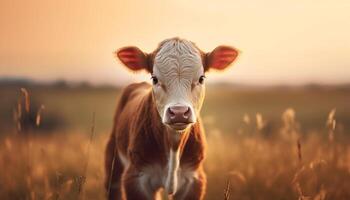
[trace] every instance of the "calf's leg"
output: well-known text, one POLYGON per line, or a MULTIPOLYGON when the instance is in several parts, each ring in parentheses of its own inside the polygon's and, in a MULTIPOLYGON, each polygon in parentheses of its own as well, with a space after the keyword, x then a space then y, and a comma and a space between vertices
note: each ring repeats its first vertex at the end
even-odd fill
POLYGON ((158 192, 159 188, 156 188, 151 185, 152 180, 151 182, 152 177, 147 174, 144 173, 139 171, 135 168, 133 166, 129 166, 128 168, 123 175, 122 181, 123 183, 123 189, 124 199, 129 200, 154 200, 159 199, 159 197, 158 192))
POLYGON ((184 184, 178 189, 180 190, 175 193, 173 200, 202 200, 204 197, 206 186, 206 178, 205 173, 201 170, 194 175, 195 176, 185 178, 184 184))

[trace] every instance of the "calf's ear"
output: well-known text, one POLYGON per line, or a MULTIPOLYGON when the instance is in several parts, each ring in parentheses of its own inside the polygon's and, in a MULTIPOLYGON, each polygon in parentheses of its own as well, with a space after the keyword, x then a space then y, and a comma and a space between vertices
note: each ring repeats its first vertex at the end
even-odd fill
POLYGON ((221 45, 221 46, 216 47, 213 51, 206 54, 206 60, 204 68, 205 68, 205 71, 208 71, 210 69, 222 70, 225 69, 231 64, 235 61, 239 53, 239 51, 233 47, 221 45))
POLYGON ((133 46, 127 46, 129 47, 124 47, 114 52, 115 57, 116 57, 128 68, 133 71, 148 70, 146 71, 151 72, 151 67, 149 61, 149 56, 138 48, 133 46))

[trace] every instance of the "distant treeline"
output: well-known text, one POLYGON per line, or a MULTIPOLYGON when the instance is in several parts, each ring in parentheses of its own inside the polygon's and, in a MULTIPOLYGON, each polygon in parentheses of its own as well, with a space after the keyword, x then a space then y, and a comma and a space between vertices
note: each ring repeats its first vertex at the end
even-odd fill
POLYGON ((105 84, 95 85, 87 81, 74 82, 61 79, 59 80, 44 82, 36 81, 31 79, 21 78, 0 78, 0 87, 26 87, 24 88, 30 87, 28 88, 35 87, 44 87, 68 89, 69 88, 120 88, 117 86, 105 84))
MULTIPOLYGON (((5 77, 1 78, 0 76, 0 87, 30 87, 28 88, 37 87, 43 87, 67 89, 72 88, 98 89, 99 88, 104 89, 115 88, 119 89, 123 87, 110 84, 93 84, 87 81, 79 81, 75 82, 62 79, 51 81, 46 82, 40 81, 36 81, 31 79, 25 78, 5 77)), ((216 83, 212 83, 208 85, 210 87, 230 88, 247 90, 252 89, 267 89, 286 90, 290 89, 295 90, 293 89, 312 90, 333 90, 350 91, 350 83, 338 84, 326 84, 312 83, 301 85, 275 84, 277 85, 263 85, 245 84, 235 83, 221 82, 216 83)))

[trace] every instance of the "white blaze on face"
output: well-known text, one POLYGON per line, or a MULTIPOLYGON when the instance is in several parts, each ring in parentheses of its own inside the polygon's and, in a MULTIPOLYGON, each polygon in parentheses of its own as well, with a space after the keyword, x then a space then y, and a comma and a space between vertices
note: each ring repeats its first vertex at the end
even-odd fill
POLYGON ((153 70, 153 76, 157 77, 159 83, 153 86, 153 91, 155 98, 158 111, 162 119, 163 123, 166 123, 166 112, 169 107, 174 106, 188 106, 192 112, 191 121, 195 122, 200 109, 201 108, 204 95, 204 85, 199 83, 199 79, 204 73, 204 69, 203 67, 200 53, 192 43, 186 40, 175 39, 171 39, 162 43, 161 47, 155 56, 153 70))

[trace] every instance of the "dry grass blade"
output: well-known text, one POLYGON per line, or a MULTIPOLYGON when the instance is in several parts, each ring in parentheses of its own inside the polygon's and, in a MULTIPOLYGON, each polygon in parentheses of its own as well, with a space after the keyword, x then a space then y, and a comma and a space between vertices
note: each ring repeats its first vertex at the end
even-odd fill
POLYGON ((43 105, 41 105, 37 113, 36 118, 36 126, 40 126, 41 122, 41 118, 42 112, 45 108, 45 106, 43 105))
POLYGON ((20 133, 22 128, 21 127, 20 118, 21 120, 21 106, 20 102, 18 102, 17 107, 18 108, 14 108, 13 113, 13 118, 15 125, 17 133, 20 133))
POLYGON ((263 118, 262 114, 261 113, 257 113, 256 116, 256 120, 257 130, 260 131, 265 127, 266 123, 263 118))
POLYGON ((83 195, 81 195, 82 193, 83 187, 86 181, 86 176, 89 163, 90 153, 91 145, 93 140, 95 129, 95 112, 93 112, 92 117, 91 133, 90 136, 87 148, 86 157, 86 161, 83 167, 83 175, 78 177, 78 194, 80 198, 84 199, 83 195))
POLYGON ((329 142, 333 142, 334 138, 334 134, 336 126, 336 122, 335 117, 336 110, 334 107, 330 112, 328 116, 327 123, 326 121, 326 125, 328 128, 328 136, 329 142))
POLYGON ((304 195, 302 191, 302 189, 299 182, 299 179, 301 175, 305 170, 306 169, 305 166, 302 166, 294 175, 293 179, 292 184, 298 195, 298 200, 302 200, 307 199, 309 198, 305 196, 304 195))
MULTIPOLYGON (((57 188, 61 188, 60 187, 61 185, 62 175, 62 174, 56 171, 56 184, 57 188)), ((54 195, 53 199, 58 200, 59 200, 60 196, 60 194, 59 189, 57 189, 54 193, 54 195)))
MULTIPOLYGON (((20 95, 17 105, 17 112, 15 109, 14 114, 15 124, 16 122, 17 133, 21 133, 22 131, 26 131, 25 124, 24 126, 24 121, 27 120, 30 110, 30 96, 28 90, 24 88, 20 89, 22 95, 23 95, 23 100, 21 95, 20 95), (24 112, 23 110, 24 107, 24 112)), ((31 148, 30 133, 26 133, 22 139, 25 139, 21 142, 23 142, 22 146, 25 150, 24 159, 25 157, 25 171, 27 176, 25 177, 25 181, 27 189, 27 194, 26 194, 29 199, 35 199, 35 193, 33 190, 32 178, 30 174, 31 174, 32 169, 31 148)))
POLYGON ((22 127, 21 122, 23 114, 22 113, 22 103, 21 98, 19 98, 17 104, 16 109, 15 107, 13 112, 14 114, 14 120, 17 132, 18 133, 20 133, 22 131, 22 127))
POLYGON ((21 88, 20 90, 20 94, 18 100, 17 105, 13 112, 14 114, 14 120, 17 132, 17 133, 26 132, 28 131, 28 122, 30 122, 30 96, 28 90, 24 88, 21 88))
POLYGON ((297 145, 298 157, 299 163, 302 163, 302 156, 301 145, 300 138, 298 138, 297 141, 297 145))
POLYGON ((225 190, 224 191, 224 200, 229 200, 230 198, 230 188, 231 190, 230 184, 230 180, 228 180, 226 186, 225 190))
POLYGON ((328 116, 327 123, 327 125, 331 125, 333 121, 335 118, 336 108, 333 108, 330 112, 328 116))
POLYGON ((21 87, 21 91, 24 96, 25 108, 25 110, 28 114, 30 110, 30 99, 29 94, 27 90, 28 89, 22 88, 21 87))

